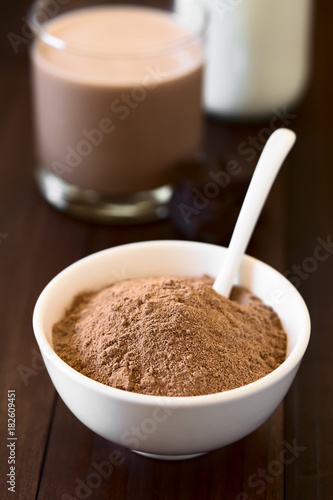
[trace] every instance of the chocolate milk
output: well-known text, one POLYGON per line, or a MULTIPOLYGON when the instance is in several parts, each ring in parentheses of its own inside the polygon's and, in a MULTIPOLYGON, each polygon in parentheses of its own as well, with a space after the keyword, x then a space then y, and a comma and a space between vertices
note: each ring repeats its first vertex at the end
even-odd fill
POLYGON ((34 98, 36 126, 38 165, 56 174, 68 183, 110 195, 121 195, 154 188, 168 182, 173 168, 178 163, 194 155, 200 147, 202 119, 201 112, 201 90, 203 63, 203 54, 201 41, 180 25, 166 12, 141 7, 99 7, 78 10, 59 16, 46 24, 45 30, 56 38, 50 42, 61 46, 56 48, 38 38, 32 48, 34 98), (64 40, 67 45, 62 48, 64 40))

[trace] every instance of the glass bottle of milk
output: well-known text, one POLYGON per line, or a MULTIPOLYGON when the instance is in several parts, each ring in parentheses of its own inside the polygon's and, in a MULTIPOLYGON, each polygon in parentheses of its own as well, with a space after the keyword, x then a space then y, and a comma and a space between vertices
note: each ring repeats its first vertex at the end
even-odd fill
POLYGON ((203 0, 209 8, 211 16, 207 42, 207 56, 204 89, 204 108, 210 113, 223 116, 238 117, 248 117, 269 115, 273 108, 295 104, 300 99, 308 81, 310 65, 311 24, 313 13, 313 0, 203 0))

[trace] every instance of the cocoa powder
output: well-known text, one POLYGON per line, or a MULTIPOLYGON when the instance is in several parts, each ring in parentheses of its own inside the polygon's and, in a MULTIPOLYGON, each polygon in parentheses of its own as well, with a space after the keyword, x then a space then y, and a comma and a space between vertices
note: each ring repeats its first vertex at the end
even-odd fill
POLYGON ((230 300, 218 294, 212 287, 213 280, 208 275, 200 279, 176 278, 165 277, 129 280, 114 284, 98 292, 84 293, 77 296, 62 320, 53 326, 53 342, 56 353, 74 369, 97 381, 119 389, 146 394, 164 396, 193 396, 215 393, 240 387, 261 378, 277 368, 285 359, 287 339, 279 318, 273 310, 242 287, 234 287, 230 300))

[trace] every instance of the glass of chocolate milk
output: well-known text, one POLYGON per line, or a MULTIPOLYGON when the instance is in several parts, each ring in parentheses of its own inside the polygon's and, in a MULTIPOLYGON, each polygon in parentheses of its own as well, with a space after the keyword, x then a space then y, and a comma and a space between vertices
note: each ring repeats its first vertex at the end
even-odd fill
POLYGON ((31 50, 36 146, 36 178, 41 193, 56 208, 86 219, 115 223, 142 222, 165 217, 172 192, 171 184, 177 165, 192 158, 200 151, 202 134, 202 116, 201 103, 203 60, 203 37, 207 14, 198 0, 183 1, 177 11, 158 9, 121 3, 102 5, 72 0, 54 0, 34 4, 30 13, 30 24, 36 35, 31 50))

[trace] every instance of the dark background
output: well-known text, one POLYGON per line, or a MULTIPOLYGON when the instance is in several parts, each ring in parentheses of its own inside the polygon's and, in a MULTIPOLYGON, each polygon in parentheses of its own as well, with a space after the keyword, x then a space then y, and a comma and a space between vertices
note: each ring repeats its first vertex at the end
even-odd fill
POLYGON ((184 168, 171 208, 171 220, 138 226, 106 226, 78 221, 56 211, 45 202, 37 191, 32 176, 34 161, 27 43, 20 43, 16 54, 8 38, 9 33, 22 34, 28 1, 2 2, 0 22, 0 110, 0 297, 1 343, 0 353, 1 381, 1 498, 34 499, 56 499, 74 495, 78 477, 83 482, 92 471, 92 461, 105 461, 112 450, 120 449, 126 460, 88 496, 94 499, 140 500, 161 499, 247 499, 328 500, 333 498, 333 406, 332 402, 333 370, 332 256, 319 263, 315 271, 303 272, 320 239, 326 241, 332 233, 333 198, 332 137, 332 64, 331 60, 333 4, 330 0, 318 0, 316 4, 312 80, 304 99, 290 114, 288 126, 296 131, 298 139, 273 188, 248 249, 249 253, 293 277, 299 265, 303 274, 297 285, 309 308, 312 321, 312 338, 298 375, 284 402, 263 426, 243 440, 194 460, 175 463, 160 462, 141 457, 98 437, 82 425, 67 409, 58 397, 39 359, 31 324, 34 303, 43 288, 56 273, 83 256, 107 247, 141 240, 181 238, 227 244, 245 192, 260 150, 251 161, 237 151, 240 144, 256 136, 261 147, 266 140, 268 122, 239 124, 207 118, 205 150, 208 160, 201 166, 184 168), (222 168, 229 159, 238 160, 243 170, 188 226, 179 214, 179 200, 189 200, 193 186, 203 186, 208 172, 214 168, 222 168), (16 389, 17 406, 16 493, 8 493, 6 484, 7 464, 7 389, 16 389), (273 465, 286 443, 302 447, 294 461, 275 475, 273 465), (261 476, 261 487, 253 484, 261 476))

